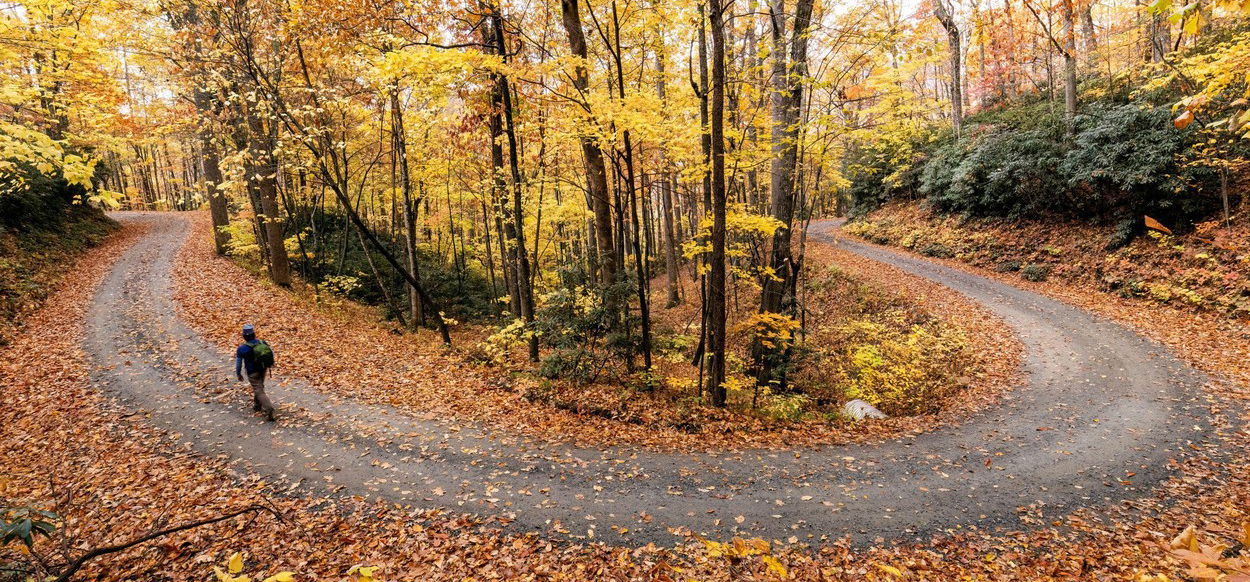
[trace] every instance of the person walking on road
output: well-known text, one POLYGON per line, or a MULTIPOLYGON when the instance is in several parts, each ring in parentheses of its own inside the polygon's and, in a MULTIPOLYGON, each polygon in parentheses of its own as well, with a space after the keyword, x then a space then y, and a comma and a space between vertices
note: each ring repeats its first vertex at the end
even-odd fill
POLYGON ((246 371, 247 379, 253 391, 253 411, 258 412, 265 412, 267 419, 271 422, 275 420, 275 410, 265 391, 264 383, 268 369, 272 368, 274 364, 274 353, 272 349, 265 341, 257 339, 253 325, 247 324, 241 329, 244 343, 239 346, 236 352, 236 375, 239 381, 245 380, 242 372, 246 371))

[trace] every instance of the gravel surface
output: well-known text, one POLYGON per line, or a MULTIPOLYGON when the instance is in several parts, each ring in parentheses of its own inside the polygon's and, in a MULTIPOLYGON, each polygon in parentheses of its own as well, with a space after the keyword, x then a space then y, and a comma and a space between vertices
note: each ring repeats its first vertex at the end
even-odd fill
POLYGON ((202 453, 238 459, 240 468, 272 476, 277 488, 296 493, 305 488, 507 518, 514 529, 624 544, 673 543, 675 532, 693 532, 721 538, 736 535, 805 541, 850 536, 858 543, 919 540, 961 527, 1014 528, 1024 511, 1049 518, 1081 508, 1149 495, 1150 488, 1173 473, 1170 462, 1213 435, 1201 389, 1203 377, 1133 331, 1035 293, 876 247, 834 238, 834 223, 813 223, 813 237, 946 285, 987 306, 1018 334, 1024 347, 1025 384, 962 423, 877 444, 709 453, 663 453, 628 447, 597 449, 521 440, 469 424, 419 419, 389 407, 332 396, 280 369, 269 393, 280 408, 276 425, 253 415, 244 385, 233 381, 233 359, 191 331, 175 314, 170 281, 173 262, 191 230, 190 218, 173 214, 119 214, 119 220, 149 222, 147 237, 124 254, 99 288, 88 311, 85 349, 91 358, 94 384, 202 453))

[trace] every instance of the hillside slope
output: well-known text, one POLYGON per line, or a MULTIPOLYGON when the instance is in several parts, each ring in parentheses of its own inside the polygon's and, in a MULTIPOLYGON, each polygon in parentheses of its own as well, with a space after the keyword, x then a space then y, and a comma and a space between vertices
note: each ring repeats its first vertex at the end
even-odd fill
POLYGON ((1216 222, 1204 223, 1188 234, 1173 235, 1153 230, 1118 248, 1108 248, 1115 228, 1074 221, 1057 222, 1010 220, 986 218, 968 219, 931 212, 918 203, 892 203, 846 225, 847 231, 875 243, 905 248, 927 256, 955 259, 980 267, 1016 274, 1026 280, 1068 282, 1125 298, 1175 307, 1185 310, 1209 313, 1233 320, 1250 320, 1250 228, 1243 222, 1226 229, 1216 222))

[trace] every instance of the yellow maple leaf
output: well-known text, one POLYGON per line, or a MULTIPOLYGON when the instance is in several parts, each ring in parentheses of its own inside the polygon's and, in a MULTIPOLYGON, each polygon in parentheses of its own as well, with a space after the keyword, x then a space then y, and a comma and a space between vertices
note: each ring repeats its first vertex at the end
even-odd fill
POLYGON ((227 562, 227 568, 230 574, 239 574, 243 568, 243 560, 240 552, 236 552, 230 556, 227 562))
POLYGON ((884 564, 874 564, 874 566, 886 573, 896 577, 903 577, 903 572, 898 568, 890 565, 884 564))
POLYGON ((771 556, 761 556, 761 561, 767 566, 768 570, 783 578, 788 577, 788 572, 784 565, 777 559, 771 556))

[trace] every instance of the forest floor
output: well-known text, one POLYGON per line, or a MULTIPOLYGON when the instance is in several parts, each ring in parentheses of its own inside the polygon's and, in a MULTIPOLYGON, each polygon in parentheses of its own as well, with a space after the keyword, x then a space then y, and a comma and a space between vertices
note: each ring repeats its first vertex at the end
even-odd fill
MULTIPOLYGON (((472 356, 489 331, 461 325, 454 332, 457 351, 447 351, 433 332, 394 333, 392 325, 360 305, 328 296, 279 289, 213 252, 206 215, 192 218, 194 232, 173 263, 174 306, 189 327, 226 351, 236 344, 241 322, 252 322, 282 347, 282 371, 291 370, 323 390, 339 395, 394 406, 421 416, 484 423, 502 432, 587 446, 634 445, 657 450, 718 450, 754 447, 789 447, 872 441, 928 429, 965 418, 1020 383, 1021 345, 1008 326, 984 306, 941 284, 825 244, 811 244, 811 262, 824 272, 832 265, 845 274, 828 275, 829 287, 809 291, 809 345, 842 349, 830 329, 857 315, 905 314, 892 326, 906 330, 913 325, 956 327, 967 345, 958 358, 933 359, 950 391, 933 412, 895 417, 882 422, 854 423, 835 415, 810 415, 799 420, 773 419, 750 407, 750 390, 730 390, 731 408, 717 409, 694 400, 691 389, 672 389, 672 383, 697 377, 686 353, 667 354, 657 349, 655 374, 666 386, 646 392, 626 385, 626 378, 600 380, 590 385, 543 378, 521 371, 530 367, 516 347, 513 360, 487 365, 472 356), (455 378, 455 390, 446 389, 448 377, 455 378)), ((657 337, 682 335, 682 327, 698 324, 697 294, 679 307, 655 310, 657 337)), ((820 361, 812 373, 833 375, 836 365, 820 361)), ((745 352, 745 333, 731 335, 732 348, 745 352)))
MULTIPOLYGON (((844 240, 845 249, 950 285, 994 310, 1022 339, 1028 381, 962 422, 883 443, 810 448, 667 452, 637 446, 587 447, 528 438, 482 423, 415 415, 387 404, 322 389, 321 376, 283 366, 272 394, 282 406, 276 426, 249 415, 243 390, 229 378, 229 354, 188 327, 176 310, 173 270, 207 268, 181 259, 178 249, 192 228, 184 215, 126 216, 126 232, 81 261, 78 273, 31 319, 45 334, 10 347, 14 354, 57 346, 66 361, 31 369, 12 356, 4 359, 3 463, 22 468, 1 483, 0 496, 19 501, 62 499, 82 545, 141 530, 156 521, 214 512, 264 496, 287 516, 284 522, 251 523, 242 537, 198 532, 132 552, 128 567, 109 570, 114 575, 184 578, 234 549, 247 548, 254 563, 326 575, 340 574, 352 563, 384 564, 395 578, 540 577, 665 579, 728 578, 734 570, 763 575, 769 561, 728 559, 723 548, 691 541, 692 534, 785 540, 766 549, 796 578, 893 578, 898 571, 931 579, 973 575, 1006 579, 1123 576, 1176 569, 1155 543, 1193 522, 1219 535, 1245 517, 1248 488, 1240 413, 1208 398, 1237 396, 1227 381, 1210 383, 1132 331, 1046 297, 944 266, 844 240)), ((405 365, 424 366, 421 375, 470 401, 480 389, 471 369, 453 366, 438 349, 405 365)), ((328 351, 357 341, 352 327, 312 318, 289 328, 267 328, 280 340, 317 333, 328 351)), ((240 296, 242 288, 201 276, 201 286, 240 296)), ((363 338, 384 350, 385 330, 363 338)))

